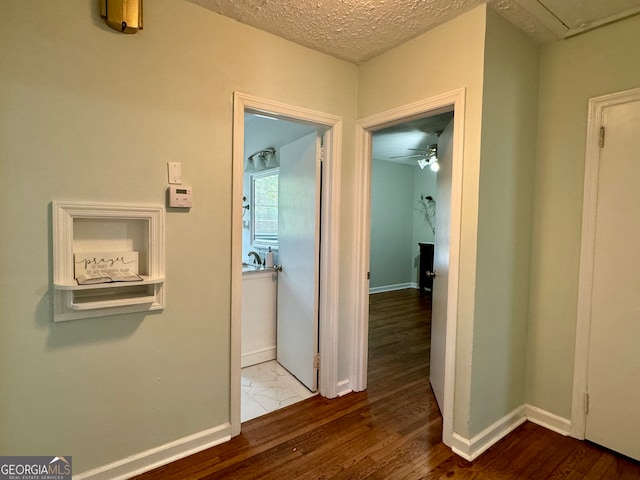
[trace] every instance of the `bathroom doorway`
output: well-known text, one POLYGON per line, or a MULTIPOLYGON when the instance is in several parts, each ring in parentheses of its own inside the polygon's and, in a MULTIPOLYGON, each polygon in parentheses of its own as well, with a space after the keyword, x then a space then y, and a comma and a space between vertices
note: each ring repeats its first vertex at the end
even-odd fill
POLYGON ((319 225, 321 149, 323 130, 315 126, 246 111, 245 117, 243 214, 241 384, 241 418, 243 422, 308 398, 317 392, 317 370, 312 361, 318 354, 318 287, 320 231, 319 225))
MULTIPOLYGON (((253 414, 243 412, 242 391, 249 381, 241 367, 254 363, 275 380, 271 386, 292 374, 305 385, 310 395, 314 391, 331 398, 335 386, 337 345, 337 276, 321 273, 336 271, 337 221, 337 208, 339 197, 336 193, 339 163, 339 138, 341 123, 339 118, 236 93, 234 105, 234 134, 232 264, 232 297, 231 406, 232 434, 239 434, 241 422, 253 414), (258 316, 269 317, 270 326, 251 324, 258 316), (243 348, 246 339, 252 346, 243 348), (320 244, 320 231, 324 240, 320 244), (264 268, 267 258, 269 268, 264 268)), ((261 399, 263 404, 287 406, 295 392, 281 392, 261 399)))

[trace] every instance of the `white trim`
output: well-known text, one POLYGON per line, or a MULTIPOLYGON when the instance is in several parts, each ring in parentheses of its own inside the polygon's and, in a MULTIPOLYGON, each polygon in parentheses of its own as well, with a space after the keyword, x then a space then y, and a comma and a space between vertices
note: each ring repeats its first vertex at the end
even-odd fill
POLYGON ((337 396, 340 397, 352 392, 353 392, 353 388, 352 388, 350 379, 345 379, 338 382, 337 383, 337 396))
POLYGON ((580 261, 578 295, 573 391, 572 397, 571 434, 574 438, 585 439, 586 418, 584 412, 584 395, 587 390, 587 373, 591 315, 591 306, 593 279, 594 244, 596 228, 596 217, 598 178, 598 166, 600 153, 599 138, 604 109, 611 106, 640 100, 640 88, 592 98, 589 101, 586 151, 580 261))
POLYGON ((518 407, 511 412, 488 427, 470 439, 453 432, 453 442, 451 446, 454 453, 471 462, 526 421, 531 422, 562 435, 568 436, 572 425, 569 420, 533 406, 525 404, 518 407))
MULTIPOLYGON (((230 424, 227 423, 190 435, 166 444, 106 465, 75 475, 73 480, 114 480, 127 479, 194 454, 206 449, 211 448, 230 440, 230 424)), ((469 440, 455 433, 452 449, 455 453, 469 461, 473 460, 516 428, 526 420, 530 421, 563 435, 567 435, 569 431, 569 421, 563 418, 529 405, 523 405, 469 440)), ((339 389, 338 397, 351 392, 349 378, 336 383, 339 389)))
POLYGON ((121 204, 68 201, 52 201, 52 221, 54 296, 54 322, 164 309, 165 298, 163 286, 165 280, 164 263, 165 259, 164 244, 165 235, 164 218, 164 205, 121 204), (77 285, 74 276, 74 252, 78 225, 75 220, 101 223, 105 221, 118 220, 139 222, 147 238, 140 247, 146 257, 146 266, 141 268, 142 281, 134 282, 85 285, 77 285), (96 293, 104 288, 119 290, 120 294, 106 297, 82 304, 76 304, 75 293, 85 290, 92 290, 96 293), (131 287, 148 286, 148 294, 143 297, 131 293, 131 287))
POLYGON ((454 111, 453 163, 452 170, 450 247, 445 372, 445 384, 443 414, 443 442, 450 446, 453 441, 453 427, 456 345, 460 242, 460 235, 462 212, 462 186, 465 104, 465 89, 461 88, 444 94, 367 117, 358 121, 356 127, 356 156, 355 173, 357 181, 354 190, 355 215, 354 220, 354 244, 359 246, 353 260, 354 281, 350 291, 355 292, 354 305, 355 322, 354 327, 354 341, 353 388, 357 391, 365 390, 367 381, 368 326, 368 286, 367 273, 369 269, 370 235, 371 144, 373 131, 386 127, 446 111, 454 111))
POLYGON ((322 197, 320 287, 319 352, 322 359, 319 383, 319 393, 324 397, 333 398, 337 395, 338 335, 338 282, 340 267, 338 253, 339 241, 342 123, 341 117, 236 92, 234 96, 233 125, 232 209, 231 299, 231 428, 233 436, 239 435, 241 427, 240 404, 241 327, 242 257, 242 208, 244 161, 244 112, 251 111, 290 120, 313 124, 327 130, 324 134, 324 149, 325 153, 322 189, 322 197))
POLYGON ((241 367, 243 368, 276 359, 276 347, 274 346, 246 353, 242 353, 241 358, 241 367))
POLYGON ((73 476, 73 480, 124 480, 186 457, 230 440, 230 423, 225 423, 215 427, 193 434, 126 458, 73 476))
POLYGON ((456 433, 453 433, 453 442, 451 446, 453 452, 468 461, 472 461, 515 429, 526 421, 525 410, 524 405, 517 408, 476 435, 472 438, 468 439, 456 433))
POLYGON ((525 406, 525 413, 527 420, 562 435, 566 436, 570 434, 571 428, 571 424, 570 420, 551 413, 534 406, 526 404, 525 406))
POLYGON ((406 289, 419 289, 419 285, 414 282, 410 282, 412 283, 407 283, 390 285, 375 287, 369 287, 369 294, 381 293, 385 292, 401 290, 406 289))

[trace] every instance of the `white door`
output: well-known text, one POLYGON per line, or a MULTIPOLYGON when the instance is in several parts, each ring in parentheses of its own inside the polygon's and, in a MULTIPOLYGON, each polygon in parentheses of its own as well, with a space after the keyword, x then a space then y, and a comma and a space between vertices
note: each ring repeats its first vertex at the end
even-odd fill
POLYGON ((314 366, 314 358, 318 351, 318 300, 320 217, 320 182, 319 135, 315 132, 280 148, 279 190, 279 241, 278 263, 283 266, 278 278, 277 330, 277 361, 313 392, 317 390, 317 370, 314 366))
POLYGON ((640 110, 640 101, 607 107, 603 111, 603 120, 606 131, 604 148, 600 151, 597 197, 591 311, 587 379, 587 389, 589 397, 589 409, 586 419, 585 438, 640 461, 640 348, 640 110))
POLYGON ((438 156, 440 167, 437 177, 434 254, 434 270, 436 274, 433 285, 432 296, 431 341, 430 370, 430 382, 439 407, 442 413, 444 404, 445 362, 447 311, 450 224, 451 202, 452 168, 453 130, 453 119, 440 136, 438 140, 438 156))

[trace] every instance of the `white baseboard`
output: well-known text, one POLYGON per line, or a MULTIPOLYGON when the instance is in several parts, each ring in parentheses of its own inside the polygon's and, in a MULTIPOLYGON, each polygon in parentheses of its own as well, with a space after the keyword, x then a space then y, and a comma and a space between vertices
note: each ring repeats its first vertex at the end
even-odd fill
POLYGON ((468 439, 454 432, 452 448, 453 452, 467 460, 472 461, 516 428, 526 421, 525 410, 524 405, 516 409, 504 417, 488 427, 472 438, 468 439))
POLYGON ((354 391, 353 390, 351 383, 352 382, 348 379, 344 379, 344 380, 337 382, 337 396, 340 397, 350 393, 354 391))
POLYGON ((124 480, 167 464, 230 440, 230 423, 224 424, 190 435, 166 444, 134 455, 107 465, 90 470, 73 476, 73 480, 124 480))
POLYGON ((415 289, 419 289, 419 285, 414 282, 410 282, 412 283, 407 283, 391 285, 382 286, 376 287, 372 287, 369 289, 369 293, 372 294, 400 290, 411 288, 415 289))
POLYGON ((563 418, 545 411, 539 408, 528 405, 522 405, 475 436, 470 439, 453 432, 453 441, 451 447, 454 453, 469 461, 472 461, 488 449, 510 433, 527 420, 560 434, 565 435, 569 435, 571 425, 569 420, 563 418))
POLYGON ((248 353, 242 354, 241 359, 241 368, 265 362, 276 359, 276 346, 273 346, 260 350, 248 353))
POLYGON ((570 420, 564 418, 530 405, 525 405, 525 413, 528 420, 543 427, 560 434, 566 436, 570 435, 571 428, 571 424, 570 420))
MULTIPOLYGON (((225 423, 129 457, 73 476, 74 480, 124 480, 228 441, 231 437, 231 424, 225 423)), ((470 440, 454 432, 451 447, 454 453, 469 461, 472 461, 527 420, 560 434, 568 436, 572 425, 569 420, 530 405, 523 405, 485 429, 470 440)), ((346 379, 337 383, 339 397, 352 391, 350 379, 346 379)))

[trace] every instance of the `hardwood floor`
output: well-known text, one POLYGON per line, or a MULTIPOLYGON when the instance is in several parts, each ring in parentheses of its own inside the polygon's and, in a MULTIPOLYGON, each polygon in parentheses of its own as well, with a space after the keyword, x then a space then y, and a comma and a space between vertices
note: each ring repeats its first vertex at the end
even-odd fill
POLYGON ((369 370, 369 386, 367 391, 328 401, 318 396, 242 424, 242 434, 228 442, 136 477, 140 480, 155 479, 311 480, 402 479, 457 479, 474 480, 531 479, 640 479, 640 464, 593 445, 556 434, 531 423, 525 423, 473 462, 468 462, 455 455, 441 441, 442 420, 428 382, 429 336, 430 324, 429 297, 419 297, 415 289, 371 295, 369 370))

